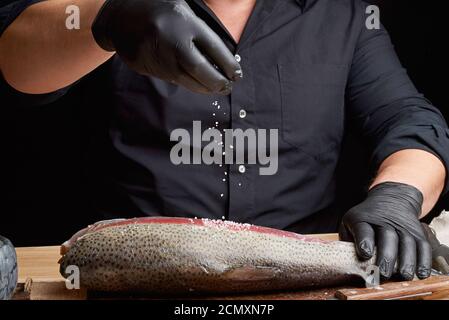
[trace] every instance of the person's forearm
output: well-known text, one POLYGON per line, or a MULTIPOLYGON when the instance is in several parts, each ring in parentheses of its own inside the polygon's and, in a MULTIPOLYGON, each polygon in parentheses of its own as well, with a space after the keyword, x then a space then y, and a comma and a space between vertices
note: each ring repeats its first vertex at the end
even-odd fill
POLYGON ((421 191, 424 197, 423 209, 421 217, 424 217, 434 207, 440 196, 443 189, 446 175, 446 171, 444 166, 440 159, 428 152, 420 150, 404 150, 393 154, 384 161, 380 167, 376 178, 370 188, 384 182, 397 182, 412 185, 421 191))
POLYGON ((109 59, 114 53, 104 51, 99 47, 92 36, 91 25, 105 0, 48 0, 33 5, 26 9, 5 31, 0 40, 0 70, 5 80, 15 89, 25 93, 38 94, 51 92, 69 85, 76 81, 109 59), (71 5, 77 5, 80 10, 80 29, 67 29, 66 24, 67 15, 66 8, 71 5))

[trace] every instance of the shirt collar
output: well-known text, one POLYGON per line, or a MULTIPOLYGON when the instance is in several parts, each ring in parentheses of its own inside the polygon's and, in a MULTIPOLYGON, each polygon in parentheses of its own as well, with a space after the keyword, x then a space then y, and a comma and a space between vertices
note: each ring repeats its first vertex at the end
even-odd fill
MULTIPOLYGON (((308 0, 257 0, 256 5, 247 25, 240 41, 239 48, 248 39, 261 24, 264 19, 268 17, 275 8, 283 1, 292 1, 298 4, 302 13, 307 8, 308 0)), ((208 23, 212 28, 215 24, 214 32, 215 30, 219 35, 227 37, 228 42, 226 43, 231 51, 234 51, 237 45, 232 38, 232 37, 226 30, 226 29, 209 7, 205 4, 204 0, 185 0, 190 5, 197 15, 208 23)))

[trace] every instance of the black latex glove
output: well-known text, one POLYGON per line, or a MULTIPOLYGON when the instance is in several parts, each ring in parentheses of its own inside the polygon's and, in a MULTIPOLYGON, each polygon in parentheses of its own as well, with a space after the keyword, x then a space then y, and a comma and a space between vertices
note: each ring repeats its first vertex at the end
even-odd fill
POLYGON ((358 255, 363 261, 372 257, 375 251, 375 245, 377 245, 377 259, 376 263, 379 267, 381 276, 387 279, 393 275, 395 263, 397 262, 399 275, 406 280, 411 280, 415 273, 422 279, 429 277, 431 272, 432 258, 432 251, 424 230, 419 220, 422 208, 423 196, 419 190, 412 186, 399 183, 388 182, 377 185, 370 190, 365 201, 349 210, 344 216, 340 230, 340 239, 348 241, 354 241, 358 255))
POLYGON ((242 77, 241 68, 234 56, 218 36, 207 26, 205 22, 196 16, 184 0, 107 0, 98 14, 92 26, 92 32, 97 43, 104 49, 108 51, 115 51, 127 64, 131 68, 141 74, 154 76, 169 82, 181 85, 195 92, 210 94, 214 93, 229 94, 232 88, 232 82, 242 77))
POLYGON ((426 233, 432 248, 432 261, 433 261, 432 265, 434 269, 444 274, 449 275, 449 247, 440 243, 436 236, 435 231, 426 224, 422 224, 424 229, 426 233))
POLYGON ((18 277, 17 261, 15 249, 9 240, 1 236, 0 237, 0 300, 7 300, 11 298, 17 285, 18 277))

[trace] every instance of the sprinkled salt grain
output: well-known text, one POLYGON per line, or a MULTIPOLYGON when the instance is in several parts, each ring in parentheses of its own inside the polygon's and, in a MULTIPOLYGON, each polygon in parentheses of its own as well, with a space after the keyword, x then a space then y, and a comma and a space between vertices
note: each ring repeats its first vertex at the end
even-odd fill
POLYGON ((217 109, 220 109, 221 106, 219 105, 218 104, 217 109))
POLYGON ((222 216, 222 219, 225 220, 226 219, 225 216, 222 216))
POLYGON ((226 182, 226 179, 224 178, 221 180, 224 182, 226 182))
POLYGON ((216 114, 214 113, 211 115, 216 116, 216 114))
POLYGON ((232 230, 239 231, 243 231, 248 230, 250 229, 252 225, 247 223, 243 224, 227 220, 228 221, 217 220, 213 220, 205 218, 203 218, 202 221, 204 225, 205 226, 209 227, 224 228, 232 228, 232 230))
POLYGON ((234 146, 232 145, 230 145, 230 149, 234 149, 234 146))
POLYGON ((227 175, 228 174, 225 170, 224 174, 227 175))
POLYGON ((238 183, 238 186, 242 186, 242 183, 238 183))
POLYGON ((224 197, 224 196, 223 192, 221 195, 220 193, 220 197, 224 197))

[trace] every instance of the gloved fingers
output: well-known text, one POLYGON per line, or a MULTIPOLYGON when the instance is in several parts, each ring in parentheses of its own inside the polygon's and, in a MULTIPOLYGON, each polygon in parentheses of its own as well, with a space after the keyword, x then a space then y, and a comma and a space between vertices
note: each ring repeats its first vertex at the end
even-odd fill
POLYGON ((432 228, 426 224, 422 223, 423 228, 426 233, 427 238, 432 249, 432 264, 433 268, 445 274, 449 274, 449 248, 446 246, 441 244, 437 238, 435 232, 432 228))
POLYGON ((399 237, 396 231, 393 229, 382 227, 376 231, 377 241, 377 263, 381 276, 387 279, 391 278, 393 273, 395 264, 397 260, 398 253, 399 237))
POLYGON ((401 233, 399 237, 399 271, 400 276, 405 280, 412 280, 414 277, 416 267, 417 251, 415 239, 411 235, 407 233, 401 233))
POLYGON ((211 30, 202 20, 200 25, 198 26, 196 35, 194 41, 203 54, 210 58, 215 65, 220 69, 229 80, 236 81, 243 77, 243 73, 240 64, 236 61, 235 57, 226 46, 216 33, 211 30))
MULTIPOLYGON (((176 67, 170 69, 167 67, 163 71, 159 66, 154 69, 154 65, 148 64, 144 64, 145 70, 144 75, 150 75, 164 81, 187 88, 189 90, 194 92, 206 94, 210 93, 210 90, 205 87, 195 79, 193 78, 185 71, 179 66, 175 64, 176 67)), ((170 66, 170 60, 165 64, 170 66)))
POLYGON ((368 223, 364 222, 360 222, 351 227, 350 231, 353 237, 357 254, 359 258, 363 260, 367 260, 371 258, 374 254, 375 240, 375 233, 372 227, 368 223))
POLYGON ((421 225, 432 248, 433 249, 435 249, 439 247, 440 245, 440 243, 436 236, 436 235, 433 229, 428 225, 424 223, 421 223, 421 225))
POLYGON ((339 235, 339 239, 340 241, 353 242, 353 238, 349 231, 347 229, 343 222, 341 223, 339 227, 338 233, 339 235))
POLYGON ((426 240, 422 240, 420 239, 416 241, 417 247, 417 275, 420 279, 424 279, 429 277, 431 273, 432 261, 432 249, 430 243, 426 240))
POLYGON ((182 55, 179 59, 179 63, 184 70, 193 78, 207 88, 209 93, 229 94, 232 88, 232 82, 225 78, 206 58, 192 43, 192 47, 187 50, 182 49, 182 55))
POLYGON ((210 94, 210 90, 204 86, 195 79, 188 74, 184 73, 185 74, 179 74, 176 80, 176 84, 180 85, 194 92, 204 94, 210 94))

